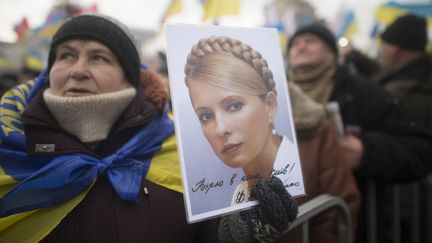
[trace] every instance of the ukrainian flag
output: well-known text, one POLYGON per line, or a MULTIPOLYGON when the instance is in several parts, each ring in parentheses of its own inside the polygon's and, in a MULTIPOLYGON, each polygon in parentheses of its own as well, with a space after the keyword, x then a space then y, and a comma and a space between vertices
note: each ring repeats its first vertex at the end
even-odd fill
POLYGON ((204 13, 203 20, 206 21, 210 19, 217 19, 223 16, 230 15, 237 15, 239 12, 241 0, 201 0, 202 5, 204 9, 204 13))
POLYGON ((376 9, 375 16, 375 23, 372 31, 371 36, 375 41, 379 41, 379 34, 383 32, 386 27, 390 24, 397 18, 408 13, 411 13, 423 16, 426 18, 428 26, 429 40, 428 49, 431 54, 432 52, 432 37, 431 39, 432 31, 432 4, 402 4, 391 2, 380 6, 376 9))
MULTIPOLYGON (((45 86, 46 70, 36 80, 21 84, 5 93, 0 103, 0 211, 5 210, 6 206, 11 200, 3 200, 11 195, 26 185, 27 180, 32 180, 41 171, 45 170, 48 158, 31 158, 26 156, 25 147, 24 129, 21 120, 21 115, 30 101, 39 90, 45 86)), ((95 178, 88 188, 83 191, 73 195, 70 199, 50 207, 32 209, 0 218, 0 242, 38 242, 51 232, 71 210, 81 202, 96 180, 95 178)), ((160 133, 165 135, 156 141, 153 136, 146 136, 150 139, 149 143, 157 143, 158 150, 152 153, 146 179, 164 187, 182 193, 182 187, 176 141, 171 123, 165 115, 161 129, 168 129, 160 133)), ((25 197, 30 197, 25 192, 18 195, 18 201, 26 201, 25 197)), ((135 136, 124 147, 136 140, 140 143, 144 140, 135 136)), ((128 147, 129 151, 136 150, 132 147, 128 147)), ((141 130, 137 135, 144 134, 141 130)), ((48 188, 45 193, 50 193, 48 188)), ((135 147, 141 149, 141 145, 135 147)), ((41 186, 35 183, 31 185, 41 186)), ((46 197, 39 194, 38 197, 46 197)), ((43 189, 47 186, 43 184, 43 189)), ((46 179, 45 183, 50 182, 46 179)))
POLYGON ((354 11, 350 10, 345 15, 336 31, 336 36, 340 38, 343 37, 350 39, 357 33, 358 29, 357 22, 355 16, 354 11))
POLYGON ((167 19, 172 16, 179 13, 183 10, 183 7, 182 0, 171 0, 171 2, 167 8, 165 13, 163 17, 161 22, 163 23, 166 22, 167 19))

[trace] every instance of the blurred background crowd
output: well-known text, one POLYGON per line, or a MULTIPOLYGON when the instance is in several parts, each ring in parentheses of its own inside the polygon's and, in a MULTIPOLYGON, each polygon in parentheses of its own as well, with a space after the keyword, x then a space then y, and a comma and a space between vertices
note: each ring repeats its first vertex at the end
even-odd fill
MULTIPOLYGON (((389 223, 387 219, 379 218, 373 221, 360 217, 359 242, 425 242, 432 239, 431 206, 426 204, 431 202, 431 176, 424 178, 431 166, 430 146, 431 136, 423 138, 422 130, 415 130, 409 119, 400 113, 399 100, 393 99, 392 108, 386 107, 379 112, 379 106, 389 105, 380 100, 391 96, 363 83, 356 84, 358 77, 372 80, 400 99, 415 112, 422 128, 429 129, 432 125, 431 99, 432 63, 430 56, 432 52, 432 0, 410 0, 400 1, 366 0, 361 1, 349 0, 328 1, 310 0, 197 0, 120 1, 98 0, 49 0, 29 2, 21 0, 10 1, 0 0, 0 92, 39 75, 47 63, 51 37, 67 18, 84 13, 101 13, 117 18, 131 29, 140 49, 142 62, 168 79, 168 71, 166 61, 164 23, 212 24, 228 26, 271 27, 278 29, 282 54, 285 58, 291 81, 301 86, 304 78, 313 71, 319 75, 313 78, 323 83, 339 76, 346 84, 335 80, 335 86, 328 89, 324 101, 314 100, 320 104, 335 100, 352 106, 341 107, 345 129, 354 124, 365 132, 361 136, 352 130, 351 142, 345 140, 348 150, 352 145, 361 144, 354 137, 367 137, 366 133, 377 133, 368 141, 362 141, 365 147, 353 161, 367 160, 380 162, 391 158, 379 168, 371 164, 367 174, 358 175, 390 184, 425 180, 414 187, 380 190, 378 183, 372 195, 367 184, 361 186, 357 179, 361 193, 364 214, 390 215, 397 212, 400 222, 393 224, 402 227, 397 236, 390 236, 391 228, 382 226, 389 223), (321 46, 323 51, 315 54, 323 56, 323 63, 315 68, 325 68, 328 78, 309 66, 296 63, 296 55, 304 49, 313 48, 313 40, 321 46), (425 213, 414 219, 410 216, 411 211, 407 209, 426 209, 425 213), (364 232, 371 229, 377 231, 380 236, 372 241, 364 232), (333 74, 340 74, 339 62, 348 68, 348 73, 343 76, 333 74), (394 206, 395 201, 401 205, 398 212, 386 207, 394 206), (314 23, 326 26, 331 33, 320 27, 307 27, 314 23), (378 201, 372 205, 379 206, 370 210, 370 200, 372 196, 378 201), (426 64, 425 69, 411 69, 421 64, 426 64), (393 72, 380 72, 381 65, 393 72), (413 224, 423 231, 412 231, 413 224), (423 140, 417 144, 411 138, 419 139, 423 140), (407 152, 406 157, 397 156, 404 153, 404 148, 407 152), (409 13, 411 15, 398 20, 396 19, 409 13), (410 82, 396 83, 407 78, 410 82), (371 115, 370 110, 378 112, 371 115), (408 95, 415 94, 414 99, 408 95)), ((335 182, 328 182, 327 185, 319 185, 321 192, 326 192, 323 188, 335 182)), ((317 98, 306 89, 306 93, 313 98, 317 98)), ((358 165, 352 165, 353 170, 358 169, 358 165)), ((334 194, 342 194, 341 189, 334 194)))
MULTIPOLYGON (((395 1, 375 0, 358 1, 348 0, 342 0, 327 2, 315 0, 250 0, 246 1, 236 0, 177 0, 147 1, 71 0, 47 0, 30 3, 26 1, 11 1, 0 0, 0 72, 2 89, 8 87, 21 80, 25 80, 38 74, 43 68, 46 61, 50 38, 63 21, 70 16, 88 12, 95 12, 110 15, 120 20, 133 30, 142 52, 142 60, 152 67, 159 65, 161 53, 165 52, 165 39, 163 27, 165 23, 217 24, 224 25, 260 27, 276 27, 280 33, 282 51, 285 51, 286 42, 298 27, 309 24, 318 20, 323 21, 334 33, 338 39, 341 46, 353 45, 371 57, 375 57, 377 53, 378 34, 397 17, 407 12, 412 12, 427 17, 429 29, 432 29, 432 4, 426 0, 395 1)), ((431 42, 429 41, 428 50, 431 50, 431 42)))

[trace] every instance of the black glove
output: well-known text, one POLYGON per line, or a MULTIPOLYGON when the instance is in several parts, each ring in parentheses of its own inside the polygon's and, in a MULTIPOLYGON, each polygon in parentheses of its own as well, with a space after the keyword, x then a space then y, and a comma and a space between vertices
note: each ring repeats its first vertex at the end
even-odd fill
POLYGON ((282 233, 286 230, 291 222, 297 217, 298 207, 296 202, 287 191, 280 179, 273 176, 267 180, 258 182, 251 192, 251 196, 259 201, 260 204, 248 210, 221 217, 218 230, 219 242, 229 243, 234 242, 238 243, 267 242, 275 242, 280 238, 282 233))

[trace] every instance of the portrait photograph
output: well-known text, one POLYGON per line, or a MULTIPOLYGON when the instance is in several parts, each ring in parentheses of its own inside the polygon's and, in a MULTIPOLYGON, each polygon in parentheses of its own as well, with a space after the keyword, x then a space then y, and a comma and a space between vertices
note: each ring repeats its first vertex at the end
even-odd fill
POLYGON ((265 180, 273 176, 280 178, 288 192, 296 198, 306 194, 304 186, 301 166, 293 122, 284 64, 277 30, 273 28, 226 27, 218 26, 178 24, 165 24, 170 94, 181 168, 184 197, 188 222, 192 223, 214 217, 249 209, 258 203, 250 192, 257 182, 265 180))

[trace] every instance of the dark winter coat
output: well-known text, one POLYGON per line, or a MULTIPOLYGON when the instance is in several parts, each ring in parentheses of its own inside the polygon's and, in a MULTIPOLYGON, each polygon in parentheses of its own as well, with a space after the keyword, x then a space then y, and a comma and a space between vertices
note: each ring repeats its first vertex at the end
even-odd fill
MULTIPOLYGON (((360 205, 361 198, 353 175, 348 163, 343 155, 343 151, 337 141, 337 135, 336 131, 329 120, 325 118, 323 107, 312 101, 312 99, 302 92, 297 90, 294 83, 289 83, 290 96, 297 138, 299 153, 302 165, 303 178, 307 195, 296 199, 299 205, 300 205, 322 194, 327 194, 339 197, 344 200, 350 211, 353 227, 357 227, 357 215, 360 205)), ((310 221, 310 243, 329 243, 338 242, 339 238, 338 225, 338 212, 336 208, 327 211, 314 218, 310 221)), ((292 243, 299 242, 300 227, 297 227, 283 236, 279 243, 292 243)))
MULTIPOLYGON (((343 121, 346 129, 359 136, 364 146, 364 153, 359 167, 355 172, 358 187, 362 195, 362 204, 366 206, 368 200, 366 190, 371 180, 378 182, 374 185, 380 186, 384 183, 413 181, 425 177, 432 169, 432 137, 428 129, 420 127, 413 114, 402 104, 401 100, 371 81, 351 75, 344 69, 339 69, 335 76, 335 85, 330 99, 339 102, 343 121)), ((366 207, 360 207, 358 218, 357 243, 367 242, 365 228, 368 223, 366 217, 366 207)), ((379 209, 376 216, 378 232, 385 232, 383 211, 379 209)), ((376 188, 379 202, 378 208, 384 208, 382 199, 389 200, 382 195, 382 191, 376 188)), ((385 206, 390 202, 386 201, 385 206)))
MULTIPOLYGON (((216 242, 217 222, 213 220, 192 224, 187 223, 183 198, 182 194, 163 187, 143 179, 141 189, 146 188, 148 193, 142 193, 138 203, 125 202, 118 197, 106 177, 99 177, 94 185, 80 204, 70 212, 50 234, 42 242, 69 242, 73 243, 94 242, 190 242, 216 242)), ((108 138, 100 143, 97 148, 93 151, 79 141, 75 137, 65 133, 52 117, 47 108, 40 93, 32 100, 23 117, 25 124, 28 154, 33 155, 39 155, 32 148, 37 144, 55 144, 56 151, 52 154, 60 154, 78 152, 88 153, 99 157, 103 157, 111 154, 119 148, 156 115, 156 110, 152 103, 145 101, 143 89, 139 89, 138 93, 126 110, 114 125, 108 138)))
POLYGON ((375 78, 379 84, 383 86, 384 88, 401 99, 409 109, 413 111, 419 121, 427 127, 432 128, 432 58, 426 54, 425 54, 406 65, 402 68, 396 71, 390 72, 384 72, 376 76, 375 78))
POLYGON ((356 171, 356 176, 364 178, 371 178, 377 181, 390 182, 405 182, 420 179, 432 170, 432 134, 423 127, 419 126, 411 112, 396 97, 370 81, 351 75, 345 69, 339 69, 335 76, 335 85, 330 98, 331 101, 338 101, 345 128, 358 134, 364 145, 364 152, 360 166, 356 171))

